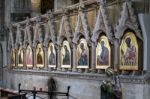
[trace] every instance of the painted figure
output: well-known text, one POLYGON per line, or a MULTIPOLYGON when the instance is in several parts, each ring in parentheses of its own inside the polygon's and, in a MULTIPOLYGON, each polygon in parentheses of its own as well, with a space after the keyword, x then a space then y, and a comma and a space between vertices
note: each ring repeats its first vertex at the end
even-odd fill
POLYGON ((55 55, 53 50, 53 46, 50 46, 50 50, 49 61, 49 65, 54 65, 55 63, 55 55))
POLYGON ((88 65, 87 60, 87 55, 85 47, 84 49, 84 44, 82 43, 80 44, 81 52, 80 57, 78 63, 80 65, 88 65))
POLYGON ((70 63, 70 54, 68 49, 66 45, 64 45, 65 53, 63 60, 63 65, 69 65, 70 63))
POLYGON ((126 52, 125 52, 124 56, 125 64, 132 64, 130 63, 136 64, 136 50, 135 46, 131 45, 131 38, 127 38, 125 41, 125 42, 127 46, 126 52))
POLYGON ((11 64, 15 64, 15 60, 13 56, 14 56, 14 53, 12 51, 11 56, 11 64))
POLYGON ((26 61, 27 66, 28 65, 32 65, 32 52, 29 47, 27 50, 26 61))
POLYGON ((23 64, 22 55, 22 50, 20 50, 19 57, 19 64, 23 64))
POLYGON ((37 64, 43 64, 43 62, 41 52, 41 48, 39 48, 39 51, 37 55, 37 64))
POLYGON ((98 54, 98 58, 97 63, 100 65, 108 65, 109 63, 109 51, 107 47, 105 46, 105 42, 103 41, 101 41, 101 47, 102 51, 101 52, 99 56, 98 54))

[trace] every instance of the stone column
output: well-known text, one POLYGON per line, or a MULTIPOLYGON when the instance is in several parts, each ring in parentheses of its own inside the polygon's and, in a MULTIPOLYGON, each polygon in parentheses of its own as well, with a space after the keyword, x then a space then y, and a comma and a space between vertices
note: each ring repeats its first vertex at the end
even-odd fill
POLYGON ((96 48, 94 43, 92 43, 91 54, 91 60, 90 58, 91 62, 91 69, 92 73, 95 73, 96 69, 96 63, 95 65, 96 61, 95 63, 96 59, 95 60, 96 52, 96 48))
POLYGON ((18 68, 18 50, 15 49, 15 66, 13 67, 18 68))
POLYGON ((44 56, 45 62, 44 60, 45 64, 45 65, 44 69, 47 70, 48 70, 48 48, 46 47, 44 47, 44 56))
POLYGON ((23 68, 26 69, 27 68, 26 63, 26 49, 23 49, 23 68))
POLYGON ((119 40, 117 39, 115 39, 114 44, 114 60, 111 61, 114 61, 114 69, 117 70, 119 65, 119 40))
POLYGON ((73 43, 73 47, 72 54, 73 52, 72 56, 73 54, 72 59, 73 65, 72 63, 73 66, 72 72, 73 70, 73 72, 77 72, 77 65, 76 61, 77 63, 76 56, 76 51, 77 45, 73 43))
POLYGON ((56 60, 57 64, 57 71, 61 71, 61 62, 60 58, 61 60, 60 50, 60 46, 57 46, 56 50, 57 54, 56 52, 57 56, 57 62, 56 60))
POLYGON ((37 68, 36 63, 36 49, 37 48, 33 47, 33 69, 36 69, 37 68))

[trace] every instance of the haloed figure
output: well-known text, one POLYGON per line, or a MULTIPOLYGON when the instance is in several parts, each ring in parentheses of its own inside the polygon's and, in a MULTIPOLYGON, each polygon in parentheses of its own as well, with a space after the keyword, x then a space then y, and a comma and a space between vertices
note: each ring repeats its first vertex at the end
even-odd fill
POLYGON ((41 52, 41 48, 39 48, 39 51, 37 55, 37 64, 42 64, 43 62, 41 52))
POLYGON ((136 62, 136 50, 135 46, 131 44, 131 38, 127 38, 125 41, 125 42, 127 46, 127 47, 124 57, 126 65, 127 64, 131 63, 135 64, 136 62))
POLYGON ((109 63, 109 51, 107 47, 105 46, 105 42, 103 41, 101 41, 100 45, 101 43, 101 50, 102 50, 99 56, 98 57, 98 64, 103 65, 108 65, 109 63))
POLYGON ((87 57, 86 49, 84 48, 84 44, 82 43, 80 44, 81 52, 80 57, 78 63, 80 65, 88 65, 87 60, 88 62, 87 57))
POLYGON ((53 46, 50 46, 50 50, 49 61, 49 65, 54 65, 55 63, 55 55, 53 50, 53 46))
POLYGON ((70 54, 68 49, 66 45, 64 45, 65 53, 63 60, 63 65, 69 65, 70 63, 70 54))

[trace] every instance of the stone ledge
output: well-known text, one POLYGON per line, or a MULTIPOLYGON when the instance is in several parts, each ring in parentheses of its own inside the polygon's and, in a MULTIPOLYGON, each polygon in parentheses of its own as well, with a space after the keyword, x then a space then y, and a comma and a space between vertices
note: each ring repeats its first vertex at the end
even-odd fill
MULTIPOLYGON (((107 77, 105 74, 103 74, 89 73, 85 73, 69 72, 65 72, 53 71, 37 70, 30 70, 14 69, 4 69, 5 73, 7 72, 17 74, 35 75, 40 76, 51 76, 55 77, 68 78, 73 78, 77 79, 90 80, 102 81, 108 78, 107 77)), ((148 71, 145 75, 137 76, 128 76, 130 75, 126 76, 120 75, 119 77, 121 81, 121 83, 125 83, 140 84, 146 84, 150 83, 150 74, 148 71)))

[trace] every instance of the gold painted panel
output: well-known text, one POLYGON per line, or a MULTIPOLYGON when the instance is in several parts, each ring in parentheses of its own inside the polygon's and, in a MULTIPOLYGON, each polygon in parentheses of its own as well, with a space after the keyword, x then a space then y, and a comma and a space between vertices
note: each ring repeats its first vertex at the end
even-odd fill
POLYGON ((19 67, 23 67, 24 60, 24 56, 23 49, 19 48, 18 55, 18 65, 19 67))
POLYGON ((127 32, 124 36, 121 43, 120 48, 120 69, 123 70, 138 70, 138 56, 139 58, 138 53, 138 45, 136 37, 134 34, 135 33, 129 32, 127 32))
POLYGON ((48 67, 56 67, 56 53, 55 48, 53 43, 49 43, 48 52, 48 67))
POLYGON ((103 36, 100 37, 97 44, 96 51, 96 68, 99 69, 105 69, 109 67, 111 63, 111 55, 110 57, 111 53, 111 50, 109 42, 107 37, 103 35, 103 36))
POLYGON ((78 64, 77 68, 89 68, 89 51, 86 40, 82 38, 82 40, 81 38, 77 47, 77 64, 78 64))
POLYGON ((28 45, 26 52, 26 66, 29 67, 33 67, 33 55, 32 48, 29 46, 28 45))
POLYGON ((10 62, 11 66, 15 67, 16 65, 15 66, 16 61, 15 52, 13 48, 10 53, 10 62))
POLYGON ((41 67, 40 68, 44 67, 44 54, 43 49, 41 45, 42 44, 38 44, 36 50, 36 59, 37 67, 41 67))
POLYGON ((66 68, 71 68, 71 51, 69 43, 66 39, 65 42, 64 40, 61 48, 61 67, 66 68))

